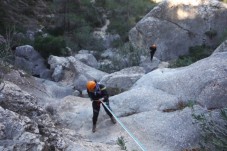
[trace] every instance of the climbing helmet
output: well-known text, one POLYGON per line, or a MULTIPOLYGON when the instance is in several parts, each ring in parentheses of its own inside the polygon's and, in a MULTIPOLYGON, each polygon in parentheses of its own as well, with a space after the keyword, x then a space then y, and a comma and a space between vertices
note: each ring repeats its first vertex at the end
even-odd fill
POLYGON ((88 81, 87 84, 87 89, 90 91, 94 91, 96 86, 96 82, 94 81, 88 81))

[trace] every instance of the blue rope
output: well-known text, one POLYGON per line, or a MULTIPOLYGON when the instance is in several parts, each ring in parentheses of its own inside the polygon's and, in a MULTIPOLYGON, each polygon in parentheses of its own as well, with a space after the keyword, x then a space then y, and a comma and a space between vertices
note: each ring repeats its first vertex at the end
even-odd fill
POLYGON ((123 128, 132 138, 143 151, 147 151, 146 150, 143 146, 141 142, 128 130, 124 125, 116 116, 109 108, 103 101, 101 101, 104 106, 108 109, 108 111, 112 112, 111 113, 117 121, 123 128))

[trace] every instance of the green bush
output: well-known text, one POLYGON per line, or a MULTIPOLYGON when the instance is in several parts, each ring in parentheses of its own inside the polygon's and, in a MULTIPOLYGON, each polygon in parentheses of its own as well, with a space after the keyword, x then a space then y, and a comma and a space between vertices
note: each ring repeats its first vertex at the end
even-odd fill
POLYGON ((195 124, 198 124, 201 129, 201 134, 203 139, 200 143, 202 149, 206 151, 214 150, 217 151, 223 151, 227 150, 227 108, 223 108, 225 109, 220 110, 220 116, 214 119, 220 119, 213 121, 214 117, 212 117, 212 114, 209 115, 203 114, 196 115, 194 112, 192 115, 195 120, 195 124))
MULTIPOLYGON (((56 18, 56 21, 61 28, 62 26, 63 30, 64 36, 67 36, 67 43, 75 52, 79 50, 84 49, 97 50, 104 49, 102 45, 100 40, 95 40, 92 35, 93 31, 98 27, 98 28, 102 27, 105 23, 105 18, 110 19, 110 24, 108 27, 108 32, 120 35, 123 42, 128 42, 128 33, 131 28, 135 25, 138 20, 139 16, 143 16, 156 5, 149 0, 96 0, 95 3, 91 3, 91 0, 85 0, 81 1, 54 1, 53 10, 59 13, 56 18), (104 14, 108 16, 104 16, 104 14)), ((55 36, 59 36, 58 31, 52 30, 48 32, 55 36)))
POLYGON ((175 62, 174 60, 171 64, 170 62, 170 68, 180 67, 187 66, 197 61, 207 57, 211 55, 213 51, 212 50, 211 48, 204 46, 193 46, 195 47, 190 47, 189 50, 189 54, 187 55, 179 56, 179 57, 175 62))
POLYGON ((209 37, 211 39, 215 37, 216 35, 217 37, 217 31, 212 29, 210 29, 210 30, 205 32, 205 35, 209 37))
POLYGON ((123 136, 119 137, 118 136, 117 143, 120 147, 121 149, 122 150, 126 150, 127 151, 126 142, 123 136))
POLYGON ((227 0, 221 0, 222 2, 227 3, 227 0))
POLYGON ((107 17, 110 19, 110 24, 108 27, 108 32, 116 34, 116 33, 120 35, 122 40, 125 42, 129 41, 128 40, 128 33, 131 28, 137 23, 140 17, 138 16, 143 16, 151 10, 156 4, 149 0, 96 0, 96 5, 104 8, 106 11, 108 15, 107 17))
POLYGON ((145 53, 147 53, 145 49, 139 49, 132 46, 132 44, 128 43, 127 43, 123 45, 118 49, 118 52, 119 56, 117 55, 110 59, 112 63, 112 65, 103 67, 100 68, 100 70, 110 73, 115 72, 128 67, 137 66, 140 64, 140 56, 143 55, 148 55, 145 53))
POLYGON ((27 16, 31 16, 29 17, 34 16, 35 16, 35 14, 33 10, 29 7, 27 7, 22 10, 22 14, 26 15, 27 16))
POLYGON ((60 36, 64 35, 64 28, 60 26, 55 26, 57 27, 50 27, 46 29, 47 33, 48 33, 53 36, 60 36))
POLYGON ((225 29, 221 36, 220 40, 219 44, 220 42, 220 44, 226 40, 227 40, 227 29, 225 29))
POLYGON ((35 38, 34 47, 38 52, 40 52, 41 55, 46 59, 51 55, 59 56, 63 56, 67 55, 66 51, 65 47, 66 49, 66 43, 63 37, 59 37, 47 36, 45 37, 39 36, 35 38))
POLYGON ((73 35, 74 41, 75 39, 78 43, 79 44, 78 49, 81 50, 79 49, 84 49, 91 50, 100 51, 104 49, 103 45, 101 44, 101 40, 97 39, 94 38, 92 34, 92 31, 90 26, 86 26, 79 28, 77 30, 76 29, 73 35))

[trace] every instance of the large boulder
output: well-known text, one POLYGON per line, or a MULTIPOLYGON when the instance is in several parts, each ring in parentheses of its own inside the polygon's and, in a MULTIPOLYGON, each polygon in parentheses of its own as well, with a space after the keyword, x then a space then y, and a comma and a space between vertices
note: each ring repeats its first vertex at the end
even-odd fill
POLYGON ((226 61, 227 55, 226 51, 221 53, 217 53, 205 59, 199 61, 189 66, 175 69, 159 69, 149 73, 145 76, 140 79, 135 85, 136 88, 141 87, 146 88, 152 87, 161 90, 177 97, 184 101, 195 100, 200 104, 209 108, 221 108, 226 107, 227 95, 226 96, 227 87, 226 83, 227 67, 227 63, 226 61))
POLYGON ((51 74, 50 70, 46 67, 45 62, 45 61, 41 56, 32 46, 28 45, 26 45, 22 46, 16 47, 15 54, 15 65, 20 68, 24 70, 32 75, 40 77, 45 79, 49 79, 51 74))
POLYGON ((131 86, 140 78, 145 74, 145 70, 141 67, 135 66, 134 67, 126 68, 121 70, 117 72, 112 73, 103 77, 100 82, 106 86, 108 91, 110 95, 114 95, 130 89, 131 86))
POLYGON ((4 98, 5 99, 1 101, 0 104, 3 108, 8 109, 17 113, 21 115, 28 115, 33 116, 33 114, 39 115, 43 113, 44 112, 42 108, 38 107, 35 98, 28 93, 22 90, 21 89, 21 88, 11 82, 5 81, 0 84, 1 87, 3 88, 1 92, 3 94, 4 98))
POLYGON ((98 68, 98 62, 95 57, 91 54, 77 54, 76 53, 75 58, 79 60, 85 64, 92 67, 97 68, 98 68))
POLYGON ((78 87, 80 88, 79 90, 81 91, 86 90, 86 82, 89 80, 94 80, 94 79, 98 81, 100 81, 103 76, 107 75, 107 73, 101 71, 86 65, 83 63, 72 57, 70 57, 68 58, 71 64, 72 64, 72 68, 74 71, 75 75, 74 84, 76 88, 77 85, 75 84, 79 83, 79 84, 84 86, 82 87, 78 87), (81 77, 81 75, 82 75, 88 79, 86 80, 83 78, 78 78, 81 77), (81 81, 78 81, 79 80, 81 81))
POLYGON ((14 90, 18 85, 18 87, 22 90, 31 94, 40 100, 37 102, 38 104, 43 106, 44 107, 50 103, 51 102, 55 102, 59 100, 56 98, 62 98, 68 95, 72 95, 74 90, 73 86, 67 85, 66 86, 60 83, 58 83, 48 80, 34 77, 29 75, 23 71, 21 70, 12 70, 3 76, 3 80, 5 80, 13 83, 17 86, 14 87, 14 90))
POLYGON ((189 49, 191 46, 200 45, 216 46, 222 36, 222 34, 226 28, 227 24, 227 20, 222 18, 227 18, 227 6, 225 3, 214 0, 183 0, 185 1, 177 0, 167 0, 162 2, 152 10, 141 20, 137 23, 135 27, 130 30, 129 34, 129 38, 132 44, 137 47, 148 49, 151 44, 155 43, 157 46, 157 50, 155 54, 156 57, 161 60, 168 61, 166 60, 176 59, 178 56, 187 54, 189 49))
POLYGON ((1 120, 0 127, 0 140, 1 138, 0 145, 0 150, 32 150, 36 151, 45 149, 45 143, 42 139, 42 136, 38 133, 40 132, 38 126, 39 125, 27 117, 26 116, 22 116, 13 112, 9 110, 7 110, 3 109, 0 105, 0 122, 1 120), (1 141, 4 140, 6 141, 1 141))
POLYGON ((227 71, 227 64, 226 60, 227 56, 227 52, 224 52, 215 54, 210 57, 197 62, 187 67, 172 69, 157 69, 145 75, 134 84, 130 90, 114 96, 110 98, 113 111, 120 117, 127 117, 132 119, 125 119, 126 126, 130 128, 149 150, 172 151, 179 151, 189 149, 197 148, 201 138, 200 131, 196 125, 192 124, 193 120, 192 113, 200 114, 201 113, 206 113, 208 108, 213 113, 218 111, 220 109, 227 107, 227 77, 226 79, 227 71), (194 110, 190 109, 190 104, 194 106, 194 110))
POLYGON ((59 80, 59 82, 70 85, 73 85, 75 89, 80 91, 81 92, 84 90, 86 90, 86 83, 88 80, 92 80, 97 79, 95 80, 100 81, 103 76, 107 75, 107 73, 101 71, 91 67, 83 63, 74 57, 72 56, 68 57, 64 57, 50 56, 48 60, 49 65, 50 63, 51 70, 58 70, 56 69, 60 67, 58 66, 62 66, 62 70, 63 69, 61 74, 62 76, 59 80))

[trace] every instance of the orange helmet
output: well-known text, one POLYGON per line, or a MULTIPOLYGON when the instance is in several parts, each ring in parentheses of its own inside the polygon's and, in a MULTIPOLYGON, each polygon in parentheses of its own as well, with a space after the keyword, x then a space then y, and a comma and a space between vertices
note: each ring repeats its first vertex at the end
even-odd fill
POLYGON ((156 48, 156 45, 154 44, 149 47, 151 48, 156 48))
POLYGON ((93 91, 94 90, 96 86, 96 82, 94 81, 88 81, 87 84, 87 88, 89 91, 93 91))

